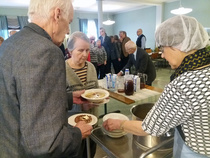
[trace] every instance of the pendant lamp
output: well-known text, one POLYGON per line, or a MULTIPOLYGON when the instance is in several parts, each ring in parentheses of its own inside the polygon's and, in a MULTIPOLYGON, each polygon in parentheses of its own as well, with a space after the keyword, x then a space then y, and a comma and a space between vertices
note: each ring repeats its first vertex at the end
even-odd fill
POLYGON ((186 8, 182 7, 181 2, 181 0, 180 1, 180 7, 177 9, 171 10, 171 13, 176 15, 180 15, 187 14, 193 11, 192 10, 191 8, 186 8))
POLYGON ((115 21, 109 19, 105 21, 102 23, 105 25, 111 25, 115 23, 115 21))

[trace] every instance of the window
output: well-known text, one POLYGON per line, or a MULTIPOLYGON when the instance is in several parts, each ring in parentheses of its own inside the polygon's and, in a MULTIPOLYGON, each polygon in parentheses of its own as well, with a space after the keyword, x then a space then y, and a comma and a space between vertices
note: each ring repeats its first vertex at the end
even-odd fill
POLYGON ((17 18, 7 18, 8 24, 8 30, 11 30, 9 29, 14 30, 19 30, 20 28, 19 22, 18 22, 17 18))
POLYGON ((18 21, 17 18, 7 18, 8 25, 8 29, 9 35, 10 37, 12 35, 20 30, 20 26, 18 21))
POLYGON ((97 30, 96 25, 94 20, 88 20, 87 33, 87 35, 88 37, 93 36, 97 39, 97 30))

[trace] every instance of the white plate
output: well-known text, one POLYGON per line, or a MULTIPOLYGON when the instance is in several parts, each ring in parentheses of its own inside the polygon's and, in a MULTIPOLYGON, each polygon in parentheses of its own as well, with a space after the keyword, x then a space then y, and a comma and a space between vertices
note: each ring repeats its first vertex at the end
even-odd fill
POLYGON ((101 89, 88 89, 90 90, 86 90, 85 93, 84 92, 81 96, 85 99, 89 100, 88 101, 96 103, 96 102, 99 103, 103 101, 105 99, 109 97, 109 92, 107 90, 101 89), (90 94, 88 95, 93 94, 91 97, 89 97, 86 95, 90 94), (104 96, 101 97, 100 94, 102 93, 104 96))
POLYGON ((98 120, 97 117, 91 114, 85 113, 79 113, 74 115, 73 115, 68 118, 68 123, 73 126, 75 126, 76 125, 75 118, 80 115, 87 115, 92 117, 92 121, 89 123, 87 124, 94 125, 97 123, 98 120))
POLYGON ((115 119, 125 120, 129 120, 129 118, 127 116, 120 113, 108 113, 110 114, 106 114, 103 118, 103 122, 110 118, 115 119))
MULTIPOLYGON (((98 104, 99 105, 108 103, 110 100, 111 99, 107 98, 105 99, 101 102, 97 102, 94 104, 98 104)), ((93 103, 95 102, 91 102, 93 103)))

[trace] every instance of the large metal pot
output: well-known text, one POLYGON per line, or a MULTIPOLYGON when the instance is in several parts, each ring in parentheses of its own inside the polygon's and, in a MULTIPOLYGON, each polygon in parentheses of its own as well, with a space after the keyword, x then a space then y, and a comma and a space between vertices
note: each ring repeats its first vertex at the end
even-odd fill
MULTIPOLYGON (((169 145, 168 142, 165 146, 163 142, 168 140, 172 138, 173 137, 173 133, 168 133, 164 135, 159 137, 151 136, 152 135, 144 136, 139 136, 133 135, 133 140, 136 145, 138 145, 143 148, 146 149, 152 148, 163 143, 163 145, 159 150, 158 148, 159 152, 161 150, 171 149, 173 147, 173 143, 172 141, 169 145)), ((145 104, 134 105, 130 110, 130 111, 132 115, 132 120, 143 120, 146 116, 149 111, 150 111, 154 104, 155 103, 143 103, 145 104)))

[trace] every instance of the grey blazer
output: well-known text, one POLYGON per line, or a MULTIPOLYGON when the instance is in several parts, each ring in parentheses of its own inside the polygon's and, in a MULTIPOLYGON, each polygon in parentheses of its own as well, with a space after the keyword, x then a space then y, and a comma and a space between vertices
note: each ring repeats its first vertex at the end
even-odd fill
POLYGON ((77 154, 77 152, 80 146, 82 137, 79 128, 68 125, 67 120, 67 103, 66 86, 65 63, 63 55, 60 49, 55 45, 53 43, 49 35, 40 27, 31 23, 30 24, 17 33, 7 39, 0 47, 0 129, 0 157, 5 158, 30 158, 34 157, 45 158, 72 157, 77 154))
POLYGON ((134 58, 134 54, 130 54, 129 57, 129 58, 128 62, 123 69, 123 72, 126 68, 130 68, 133 64, 135 66, 135 70, 136 70, 135 74, 139 73, 143 73, 147 74, 148 78, 146 84, 150 85, 155 80, 156 76, 156 72, 155 67, 152 61, 146 51, 138 47, 137 46, 136 61, 134 58))

